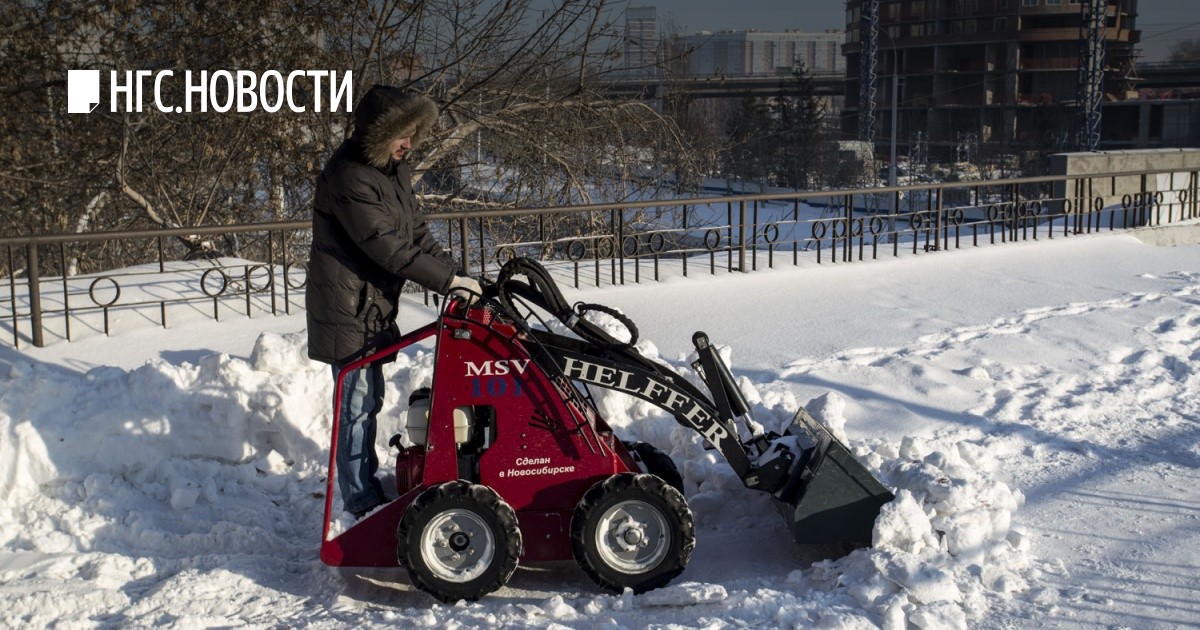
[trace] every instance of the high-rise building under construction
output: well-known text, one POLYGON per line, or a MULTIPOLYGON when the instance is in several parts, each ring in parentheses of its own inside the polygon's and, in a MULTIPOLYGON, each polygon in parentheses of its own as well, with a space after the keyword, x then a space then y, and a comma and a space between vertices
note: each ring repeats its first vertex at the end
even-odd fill
POLYGON ((859 115, 867 115, 860 95, 872 92, 861 87, 874 76, 876 143, 890 136, 893 93, 897 93, 897 134, 902 145, 917 137, 928 140, 931 149, 954 147, 968 137, 981 144, 1018 145, 1052 145, 1061 149, 1075 148, 1079 141, 1081 62, 1089 54, 1088 9, 1095 5, 1105 14, 1091 33, 1093 44, 1099 37, 1103 63, 1103 79, 1092 84, 1090 93, 1107 102, 1119 101, 1131 96, 1135 49, 1140 33, 1135 28, 1138 0, 877 0, 848 0, 846 18, 847 87, 842 130, 851 136, 860 132, 859 115), (860 55, 874 47, 877 55, 874 64, 861 64, 860 55), (863 15, 877 15, 874 27, 864 28, 863 15))

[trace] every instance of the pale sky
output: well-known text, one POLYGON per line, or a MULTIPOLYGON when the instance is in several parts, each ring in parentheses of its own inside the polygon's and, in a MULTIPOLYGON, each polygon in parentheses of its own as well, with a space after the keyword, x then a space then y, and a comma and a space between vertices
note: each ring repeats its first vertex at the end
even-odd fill
MULTIPOLYGON (((660 25, 672 20, 685 34, 703 30, 714 31, 728 29, 782 30, 792 28, 815 32, 830 29, 845 30, 845 3, 840 0, 632 0, 624 6, 656 6, 660 25)), ((1172 44, 1182 39, 1200 38, 1200 0, 1139 0, 1137 25, 1142 32, 1144 59, 1150 61, 1164 59, 1172 44)), ((550 0, 535 0, 534 5, 547 4, 550 0)))

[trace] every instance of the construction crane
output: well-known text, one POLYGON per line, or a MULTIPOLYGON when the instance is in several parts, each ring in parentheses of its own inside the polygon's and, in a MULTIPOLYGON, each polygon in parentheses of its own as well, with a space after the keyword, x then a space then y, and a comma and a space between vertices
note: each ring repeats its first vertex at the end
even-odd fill
POLYGON ((861 45, 859 61, 860 67, 859 138, 874 148, 875 121, 878 51, 879 0, 862 0, 859 24, 861 45))
POLYGON ((1081 0, 1080 49, 1079 53, 1077 91, 1078 114, 1077 135, 1079 149, 1083 151, 1096 151, 1101 140, 1101 105, 1103 93, 1108 0, 1081 0))

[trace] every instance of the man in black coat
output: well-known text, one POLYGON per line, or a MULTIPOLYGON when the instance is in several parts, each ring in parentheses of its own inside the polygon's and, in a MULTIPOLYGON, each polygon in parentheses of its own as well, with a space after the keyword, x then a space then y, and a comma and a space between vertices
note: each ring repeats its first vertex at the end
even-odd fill
MULTIPOLYGON (((431 236, 413 195, 411 170, 403 158, 425 138, 437 118, 437 108, 429 98, 397 88, 377 85, 367 92, 355 107, 355 131, 328 160, 317 182, 313 220, 313 235, 306 292, 309 357, 332 365, 334 378, 344 365, 395 342, 400 336, 396 321, 399 297, 405 281, 411 281, 442 295, 454 290, 479 293, 477 281, 456 275, 458 265, 431 236)), ((376 417, 383 403, 384 387, 381 365, 375 364, 349 373, 344 383, 336 460, 337 476, 345 510, 361 516, 386 500, 375 476, 379 464, 375 451, 376 417)))

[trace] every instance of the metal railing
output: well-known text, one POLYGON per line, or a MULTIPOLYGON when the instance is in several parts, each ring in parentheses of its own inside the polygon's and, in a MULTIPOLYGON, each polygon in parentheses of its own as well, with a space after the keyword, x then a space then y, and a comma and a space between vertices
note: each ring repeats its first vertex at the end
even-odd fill
MULTIPOLYGON (((749 194, 579 206, 426 214, 432 230, 473 276, 490 275, 514 255, 546 260, 564 283, 577 287, 659 280, 662 276, 750 272, 783 264, 835 264, 1077 235, 1200 218, 1198 171, 1163 170, 936 184, 800 193, 749 194)), ((48 335, 70 341, 81 327, 107 335, 117 324, 113 316, 145 319, 165 327, 180 314, 198 314, 219 320, 223 315, 285 314, 302 307, 311 224, 306 221, 246 225, 0 238, 7 265, 7 294, 0 297, 0 335, 17 347, 24 341, 43 347, 48 335), (218 259, 183 260, 185 250, 175 240, 221 237, 230 251, 218 259), (72 269, 85 269, 111 250, 120 250, 120 269, 71 274, 72 269)))

